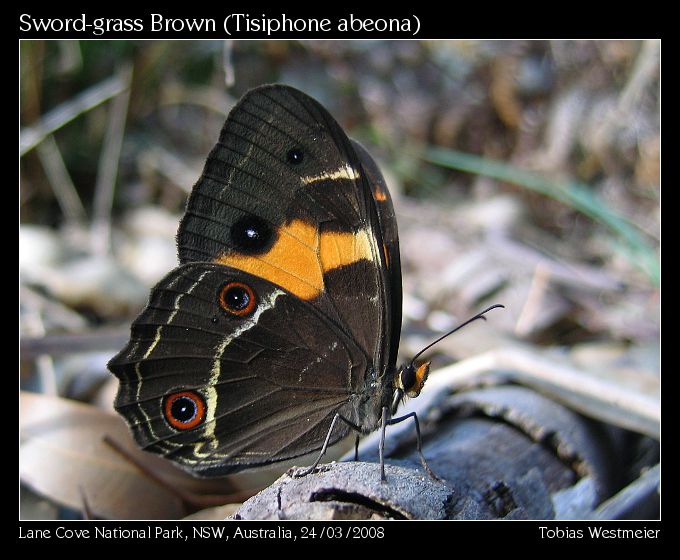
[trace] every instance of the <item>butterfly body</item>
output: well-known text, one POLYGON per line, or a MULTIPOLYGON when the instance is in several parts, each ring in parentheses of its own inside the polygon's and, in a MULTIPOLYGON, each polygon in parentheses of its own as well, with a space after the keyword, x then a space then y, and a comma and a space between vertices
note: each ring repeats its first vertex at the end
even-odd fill
POLYGON ((396 359, 401 323, 401 277, 397 227, 390 196, 378 167, 363 147, 349 139, 321 104, 291 87, 275 85, 253 89, 233 108, 189 200, 176 237, 180 264, 153 288, 148 305, 132 325, 130 342, 108 365, 121 382, 115 403, 141 447, 163 455, 199 476, 219 475, 289 459, 322 449, 327 435, 331 444, 346 436, 354 428, 366 434, 385 424, 385 409, 392 413, 397 385, 396 359), (345 420, 329 429, 337 415, 345 420))

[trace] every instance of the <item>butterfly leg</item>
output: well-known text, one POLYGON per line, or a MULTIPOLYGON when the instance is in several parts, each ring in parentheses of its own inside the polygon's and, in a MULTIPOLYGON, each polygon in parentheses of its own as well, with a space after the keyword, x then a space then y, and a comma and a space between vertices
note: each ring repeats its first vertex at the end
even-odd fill
MULTIPOLYGON (((393 418, 387 421, 387 425, 393 425, 399 423, 412 417, 414 419, 417 438, 417 448, 422 466, 431 478, 437 481, 442 481, 433 472, 428 465, 422 452, 422 441, 418 418, 415 411, 397 418, 393 418)), ((383 419, 385 416, 386 408, 383 408, 383 419)), ((381 465, 383 461, 382 452, 381 448, 381 465)), ((384 439, 384 426, 383 428, 382 439, 384 439)))
POLYGON ((383 406, 382 411, 381 432, 381 436, 379 446, 379 454, 381 473, 381 482, 386 482, 385 468, 384 461, 384 446, 386 427, 389 423, 387 419, 389 413, 387 407, 383 406))
POLYGON ((358 449, 359 445, 360 437, 358 433, 355 438, 355 453, 354 460, 356 463, 359 459, 358 449))
MULTIPOLYGON (((320 462, 323 456, 326 452, 329 444, 332 432, 337 421, 342 420, 354 430, 360 433, 361 429, 356 425, 338 413, 336 413, 332 421, 325 440, 320 452, 314 463, 307 469, 293 476, 296 478, 300 478, 306 476, 314 471, 320 462)), ((358 453, 358 435, 355 445, 355 458, 358 453)))

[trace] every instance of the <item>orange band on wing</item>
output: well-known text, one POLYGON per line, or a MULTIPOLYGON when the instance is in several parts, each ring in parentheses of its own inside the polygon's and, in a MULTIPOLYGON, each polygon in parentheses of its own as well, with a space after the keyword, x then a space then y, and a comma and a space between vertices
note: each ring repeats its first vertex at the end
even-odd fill
POLYGON ((370 241, 368 232, 363 229, 355 233, 333 232, 326 232, 321 235, 319 249, 320 260, 323 272, 327 272, 336 268, 354 263, 363 259, 372 260, 372 255, 370 241))
POLYGON ((276 241, 268 252, 258 255, 247 255, 235 253, 219 255, 215 262, 233 267, 265 279, 284 288, 302 299, 311 300, 319 296, 324 290, 323 274, 338 267, 351 264, 363 259, 372 260, 372 254, 369 233, 363 229, 355 233, 326 231, 320 234, 315 226, 300 220, 294 220, 289 224, 280 227, 276 241))

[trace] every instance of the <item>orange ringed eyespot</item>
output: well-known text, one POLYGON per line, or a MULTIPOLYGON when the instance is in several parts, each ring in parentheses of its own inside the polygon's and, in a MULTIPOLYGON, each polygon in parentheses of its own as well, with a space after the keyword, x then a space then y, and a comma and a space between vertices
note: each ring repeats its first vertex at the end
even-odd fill
POLYGON ((165 418, 172 427, 178 430, 186 430, 194 428, 202 423, 205 417, 206 409, 205 401, 201 395, 194 391, 184 391, 168 395, 165 399, 163 410, 165 418))
POLYGON ((227 282, 220 290, 218 296, 218 301, 221 308, 229 314, 239 317, 243 317, 251 314, 256 309, 256 297, 254 292, 251 287, 243 283, 237 282, 227 282))

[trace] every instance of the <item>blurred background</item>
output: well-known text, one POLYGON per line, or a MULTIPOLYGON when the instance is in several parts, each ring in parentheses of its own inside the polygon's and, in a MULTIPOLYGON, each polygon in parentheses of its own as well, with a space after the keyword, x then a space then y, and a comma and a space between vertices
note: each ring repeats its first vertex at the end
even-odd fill
MULTIPOLYGON (((554 364, 600 383, 594 391, 552 380, 552 389, 585 414, 658 439, 660 384, 660 41, 26 41, 20 44, 20 376, 22 436, 22 517, 52 518, 92 510, 99 516, 181 517, 188 499, 159 488, 154 509, 141 511, 120 497, 121 486, 134 496, 148 488, 121 452, 101 442, 101 431, 126 438, 126 429, 110 412, 116 384, 105 364, 126 342, 130 323, 144 306, 150 288, 177 264, 174 236, 188 195, 233 103, 249 88, 279 81, 299 88, 323 104, 352 137, 364 144, 379 162, 395 201, 401 244, 404 285, 403 358, 413 355, 439 333, 494 302, 507 307, 446 340, 435 350, 433 369, 500 348, 522 355, 514 364, 529 381, 554 364), (58 433, 43 433, 45 423, 59 426, 58 433)), ((241 497, 242 486, 199 488, 187 479, 185 491, 241 497)))

